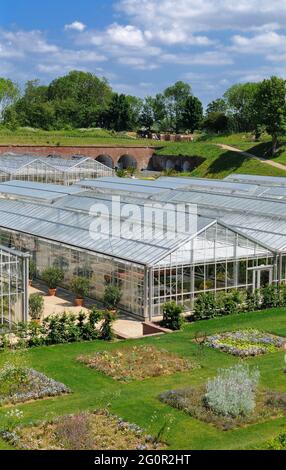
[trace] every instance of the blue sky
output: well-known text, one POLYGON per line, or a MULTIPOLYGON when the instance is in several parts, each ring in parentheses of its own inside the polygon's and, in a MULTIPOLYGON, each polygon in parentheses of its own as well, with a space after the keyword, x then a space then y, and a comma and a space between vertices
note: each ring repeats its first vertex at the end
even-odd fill
POLYGON ((169 0, 51 0, 44 2, 29 0, 1 0, 0 39, 0 75, 9 77, 23 84, 28 79, 38 78, 44 83, 73 69, 87 70, 107 78, 116 91, 141 96, 158 93, 176 80, 184 80, 192 85, 194 93, 206 103, 219 96, 233 83, 260 80, 273 74, 286 77, 286 0, 169 0))

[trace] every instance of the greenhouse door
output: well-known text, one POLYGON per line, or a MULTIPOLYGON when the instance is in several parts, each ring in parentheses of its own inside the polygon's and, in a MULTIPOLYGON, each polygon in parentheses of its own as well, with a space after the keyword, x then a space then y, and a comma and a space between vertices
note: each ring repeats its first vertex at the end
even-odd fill
POLYGON ((273 266, 261 266, 253 269, 253 291, 267 286, 273 283, 273 266))

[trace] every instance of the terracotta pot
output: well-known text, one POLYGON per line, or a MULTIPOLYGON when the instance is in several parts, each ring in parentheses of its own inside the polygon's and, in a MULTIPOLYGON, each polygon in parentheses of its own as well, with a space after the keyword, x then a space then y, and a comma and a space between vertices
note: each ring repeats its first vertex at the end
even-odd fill
POLYGON ((84 299, 82 298, 76 298, 74 302, 75 306, 79 307, 83 307, 84 303, 84 299))
POLYGON ((53 289, 49 288, 48 293, 49 296, 56 296, 57 289, 53 289))

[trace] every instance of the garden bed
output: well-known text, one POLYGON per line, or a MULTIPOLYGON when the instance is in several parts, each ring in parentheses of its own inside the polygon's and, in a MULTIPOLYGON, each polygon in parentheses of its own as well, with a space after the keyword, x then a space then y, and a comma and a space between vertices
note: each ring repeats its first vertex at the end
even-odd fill
POLYGON ((243 357, 256 356, 276 352, 285 345, 286 339, 278 336, 252 329, 253 330, 244 330, 213 335, 206 338, 205 345, 214 349, 236 356, 243 357))
POLYGON ((146 435, 137 425, 128 423, 117 417, 112 415, 106 411, 99 410, 93 413, 81 413, 62 417, 50 422, 45 422, 38 425, 23 427, 18 427, 11 431, 3 431, 2 436, 5 440, 18 449, 33 450, 149 450, 162 449, 164 446, 151 436, 146 435))
POLYGON ((154 347, 155 346, 138 346, 123 348, 118 350, 98 352, 90 356, 81 356, 77 359, 82 363, 119 381, 125 382, 135 380, 142 380, 147 378, 171 375, 178 372, 185 372, 189 371, 197 366, 187 360, 165 350, 160 350, 154 347))
MULTIPOLYGON (((70 389, 63 384, 54 380, 39 372, 33 369, 24 368, 15 372, 13 369, 13 380, 9 379, 9 383, 7 383, 7 388, 1 384, 0 405, 5 405, 21 403, 29 401, 37 400, 49 397, 53 397, 65 394, 71 393, 70 389)), ((6 375, 7 371, 5 371, 6 375)))
POLYGON ((187 414, 194 418, 207 423, 213 425, 220 430, 227 431, 275 418, 286 416, 286 394, 277 392, 266 391, 257 393, 256 407, 254 412, 248 416, 242 416, 234 417, 221 415, 217 414, 207 406, 205 399, 206 389, 202 387, 200 388, 188 388, 179 390, 167 391, 159 396, 160 401, 172 407, 183 411, 187 414))

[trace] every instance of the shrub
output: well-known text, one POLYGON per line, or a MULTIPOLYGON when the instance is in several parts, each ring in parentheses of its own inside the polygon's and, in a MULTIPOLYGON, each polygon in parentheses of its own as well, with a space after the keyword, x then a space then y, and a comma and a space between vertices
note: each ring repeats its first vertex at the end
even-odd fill
POLYGON ((50 267, 43 271, 42 276, 42 278, 47 285, 50 289, 56 289, 61 282, 62 282, 64 278, 64 274, 62 270, 56 267, 50 267))
POLYGON ((29 314, 32 320, 36 320, 40 319, 43 313, 44 309, 44 297, 40 294, 31 294, 29 298, 29 314))
POLYGON ((97 325, 102 318, 104 313, 100 311, 95 308, 94 307, 90 313, 89 317, 83 312, 80 313, 78 317, 78 325, 80 332, 80 338, 85 341, 90 341, 94 340, 98 338, 99 332, 97 328, 97 325))
POLYGON ((255 311, 260 309, 261 303, 261 297, 260 292, 257 288, 254 292, 250 291, 247 291, 246 298, 246 306, 248 311, 255 311))
POLYGON ((257 369, 251 370, 249 367, 242 364, 240 364, 228 369, 221 369, 217 377, 208 381, 206 391, 205 399, 207 406, 219 415, 234 417, 250 415, 254 410, 256 405, 256 391, 260 378, 260 374, 257 369))
POLYGON ((240 309, 240 299, 236 291, 225 294, 224 303, 222 313, 225 315, 231 315, 239 313, 240 309))
POLYGON ((84 277, 74 277, 71 283, 71 288, 72 292, 77 296, 75 297, 82 299, 88 295, 90 287, 90 282, 88 278, 84 277))
POLYGON ((121 289, 117 286, 113 285, 107 285, 105 289, 104 296, 104 305, 109 309, 116 309, 121 299, 122 295, 121 289))
POLYGON ((278 437, 266 443, 267 450, 286 450, 286 432, 279 434, 278 437))
POLYGON ((214 317, 216 314, 216 309, 217 305, 216 298, 215 294, 211 292, 207 293, 203 293, 198 296, 195 302, 194 313, 195 319, 198 320, 206 319, 214 317))
POLYGON ((114 321, 115 321, 115 315, 108 311, 104 313, 103 322, 100 331, 100 338, 106 341, 112 341, 114 338, 114 334, 112 326, 114 321))
POLYGON ((281 284, 279 287, 280 295, 280 306, 286 306, 286 286, 285 284, 281 284))
POLYGON ((77 322, 77 317, 73 315, 64 313, 65 314, 52 316, 46 319, 44 322, 47 334, 46 340, 48 344, 60 344, 80 341, 81 337, 81 332, 79 326, 77 322))
POLYGON ((162 326, 169 329, 174 331, 179 330, 182 328, 183 322, 184 321, 182 315, 184 308, 182 305, 178 305, 173 301, 174 302, 169 302, 164 305, 163 308, 163 317, 162 326))
POLYGON ((5 363, 3 367, 0 371, 0 398, 12 395, 25 388, 29 382, 28 373, 28 369, 23 364, 13 361, 5 363))
POLYGON ((274 307, 278 307, 280 304, 280 291, 278 287, 274 285, 270 285, 262 289, 261 293, 262 301, 261 307, 265 309, 274 307))

